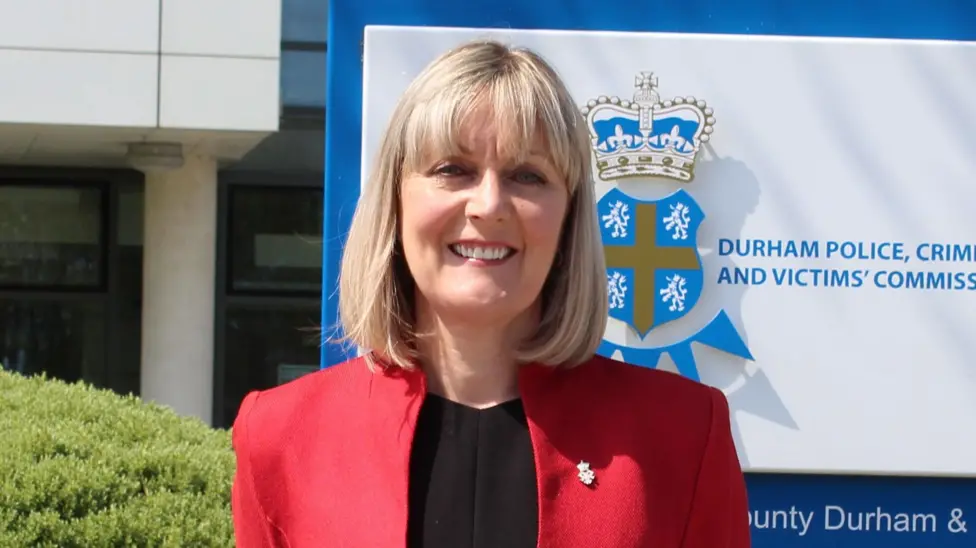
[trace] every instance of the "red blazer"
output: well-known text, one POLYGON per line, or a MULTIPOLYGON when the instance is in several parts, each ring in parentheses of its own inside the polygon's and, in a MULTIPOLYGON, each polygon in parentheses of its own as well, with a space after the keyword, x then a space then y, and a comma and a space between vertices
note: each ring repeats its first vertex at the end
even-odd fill
MULTIPOLYGON (((539 548, 748 548, 750 544, 745 485, 731 436, 729 410, 722 392, 673 374, 596 357, 575 369, 557 371, 534 364, 521 368, 520 389, 534 449, 539 495, 539 548), (587 487, 578 478, 577 462, 589 461, 597 481, 587 487)), ((424 374, 397 369, 371 373, 360 357, 263 392, 252 392, 244 399, 232 432, 238 465, 231 495, 237 547, 404 548, 407 528, 409 455, 415 424, 426 389, 424 374)))

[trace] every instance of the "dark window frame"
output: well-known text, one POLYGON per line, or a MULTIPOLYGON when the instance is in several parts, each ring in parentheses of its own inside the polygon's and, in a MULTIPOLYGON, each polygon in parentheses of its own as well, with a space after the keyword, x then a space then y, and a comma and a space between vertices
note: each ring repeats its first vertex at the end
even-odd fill
POLYGON ((246 188, 262 188, 278 190, 289 188, 297 190, 324 190, 324 172, 304 172, 300 173, 271 171, 222 171, 218 173, 217 254, 215 289, 214 336, 214 365, 212 419, 212 425, 223 425, 227 420, 224 412, 225 376, 228 371, 226 326, 228 310, 232 308, 241 308, 275 310, 295 310, 311 308, 321 310, 321 294, 313 295, 276 292, 248 293, 243 294, 230 292, 230 230, 231 226, 230 197, 233 187, 246 188))
POLYGON ((267 191, 293 193, 308 192, 312 190, 324 191, 319 187, 307 185, 300 186, 286 185, 262 184, 256 182, 252 184, 243 185, 239 184, 232 185, 227 189, 226 232, 227 246, 225 253, 226 265, 226 271, 224 281, 225 294, 232 297, 244 296, 265 297, 286 297, 313 298, 321 295, 321 287, 317 290, 293 289, 249 289, 243 290, 234 288, 234 247, 230 241, 235 220, 233 208, 234 193, 238 191, 267 191))
POLYGON ((282 40, 280 46, 282 51, 302 51, 323 52, 327 52, 328 48, 327 42, 292 40, 282 40))
POLYGON ((53 188, 98 188, 101 192, 101 243, 103 247, 100 284, 96 286, 81 286, 37 285, 31 286, 7 284, 0 286, 0 299, 27 301, 100 302, 105 312, 103 342, 105 353, 99 379, 86 379, 99 386, 110 387, 110 371, 119 370, 120 362, 118 324, 118 302, 122 298, 119 275, 120 269, 120 258, 117 228, 120 191, 144 187, 144 176, 140 172, 125 168, 89 168, 34 166, 0 166, 0 186, 35 186, 53 188))
POLYGON ((108 291, 109 281, 109 250, 111 237, 112 205, 110 182, 97 179, 75 182, 68 180, 49 177, 11 177, 5 170, 0 172, 0 188, 37 188, 79 190, 83 191, 94 190, 98 192, 99 206, 99 226, 98 245, 100 249, 98 280, 96 284, 44 284, 0 283, 0 291, 76 293, 102 293, 108 291))
MULTIPOLYGON (((279 119, 279 131, 296 130, 324 130, 326 114, 326 109, 321 107, 299 106, 284 106, 279 119)), ((308 176, 308 173, 303 173, 302 177, 308 176)))

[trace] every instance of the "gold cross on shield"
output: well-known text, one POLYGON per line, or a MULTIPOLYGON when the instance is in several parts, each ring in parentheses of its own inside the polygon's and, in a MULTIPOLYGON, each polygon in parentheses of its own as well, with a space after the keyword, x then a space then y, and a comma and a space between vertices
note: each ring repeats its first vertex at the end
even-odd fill
POLYGON ((687 269, 696 270, 700 268, 700 260, 695 247, 670 247, 658 246, 656 242, 657 222, 657 203, 637 203, 634 214, 634 246, 605 245, 604 249, 607 268, 633 268, 632 286, 633 290, 633 323, 641 337, 654 325, 654 305, 658 297, 655 288, 655 272, 659 269, 687 269))

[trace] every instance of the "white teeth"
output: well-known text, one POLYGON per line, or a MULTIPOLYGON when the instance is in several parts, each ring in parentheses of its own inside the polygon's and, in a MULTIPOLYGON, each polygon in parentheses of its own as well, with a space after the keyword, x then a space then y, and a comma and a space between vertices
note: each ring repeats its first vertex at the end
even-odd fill
POLYGON ((479 260, 500 260, 505 258, 511 254, 513 250, 506 247, 490 247, 474 246, 458 244, 454 244, 450 247, 455 253, 463 257, 479 260))

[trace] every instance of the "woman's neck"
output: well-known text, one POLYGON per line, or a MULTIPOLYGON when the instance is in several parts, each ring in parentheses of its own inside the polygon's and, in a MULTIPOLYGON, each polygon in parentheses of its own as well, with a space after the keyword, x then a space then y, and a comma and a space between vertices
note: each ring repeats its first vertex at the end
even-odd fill
POLYGON ((422 322, 419 331, 425 334, 420 341, 420 349, 430 392, 462 404, 478 408, 488 407, 519 397, 518 376, 518 365, 514 357, 519 340, 512 335, 525 333, 524 329, 514 325, 493 328, 485 325, 460 324, 442 321, 441 318, 428 316, 428 321, 422 322))

